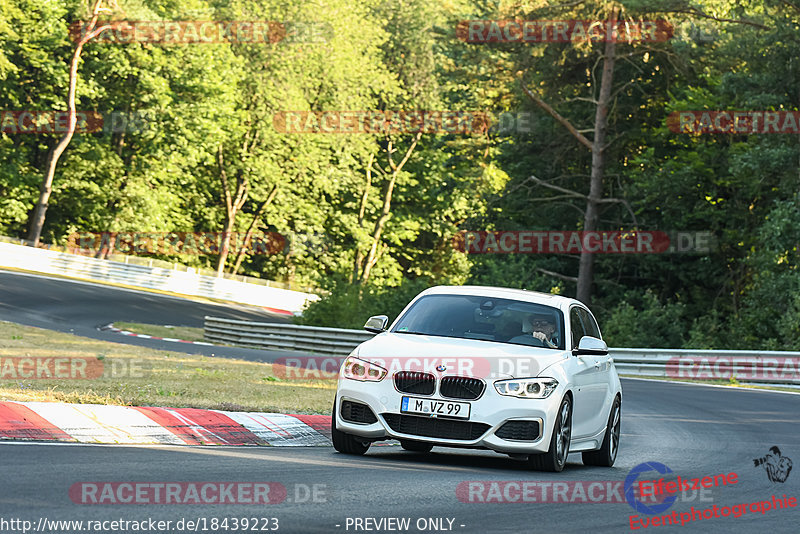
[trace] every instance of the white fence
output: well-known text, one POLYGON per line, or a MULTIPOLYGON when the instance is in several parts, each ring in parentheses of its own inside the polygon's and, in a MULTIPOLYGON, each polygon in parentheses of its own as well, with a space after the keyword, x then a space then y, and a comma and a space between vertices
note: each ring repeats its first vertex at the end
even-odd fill
MULTIPOLYGON (((709 350, 609 348, 609 352, 619 373, 630 376, 642 376, 665 377, 680 379, 713 379, 728 380, 733 377, 742 382, 800 385, 800 352, 737 351, 709 350)), ((345 356, 360 343, 371 338, 374 334, 361 330, 316 327, 254 322, 205 317, 205 337, 208 341, 240 345, 255 348, 301 351, 329 356, 345 356)))
POLYGON ((86 280, 115 283, 135 287, 161 290, 185 295, 211 298, 271 308, 292 313, 300 313, 308 301, 318 300, 318 295, 269 286, 269 281, 250 278, 247 282, 198 274, 192 270, 185 271, 152 266, 124 263, 4 242, 0 242, 0 267, 8 267, 41 273, 67 276, 86 280))

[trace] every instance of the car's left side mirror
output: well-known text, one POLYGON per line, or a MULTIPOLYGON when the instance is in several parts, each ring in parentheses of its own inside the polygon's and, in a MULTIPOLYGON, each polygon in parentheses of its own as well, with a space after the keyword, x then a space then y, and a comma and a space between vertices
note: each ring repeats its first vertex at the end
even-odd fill
POLYGON ((606 343, 600 339, 589 336, 583 336, 580 340, 577 349, 573 349, 573 354, 577 356, 584 355, 608 355, 608 348, 606 343))
POLYGON ((388 322, 388 316, 384 315, 380 315, 376 316, 373 316, 368 319, 364 326, 364 330, 377 334, 386 331, 388 322))

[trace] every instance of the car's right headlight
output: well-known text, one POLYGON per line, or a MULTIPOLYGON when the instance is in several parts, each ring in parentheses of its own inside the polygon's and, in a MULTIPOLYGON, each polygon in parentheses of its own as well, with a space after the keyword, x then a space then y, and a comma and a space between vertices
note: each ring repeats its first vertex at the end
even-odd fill
POLYGON ((557 380, 550 378, 522 378, 497 381, 494 384, 495 389, 500 395, 517 397, 522 398, 530 398, 543 399, 548 397, 556 388, 558 384, 557 380))
POLYGON ((361 381, 372 381, 376 382, 384 379, 388 372, 386 369, 374 363, 352 356, 348 356, 343 363, 342 373, 345 378, 361 381))

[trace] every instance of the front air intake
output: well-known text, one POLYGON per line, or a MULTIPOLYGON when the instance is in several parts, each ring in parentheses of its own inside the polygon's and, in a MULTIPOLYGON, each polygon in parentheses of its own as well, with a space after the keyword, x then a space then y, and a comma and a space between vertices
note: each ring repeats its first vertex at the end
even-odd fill
POLYGON ((435 418, 402 414, 384 413, 382 416, 390 428, 395 432, 410 435, 456 440, 473 441, 481 437, 491 426, 483 423, 440 418, 435 418))
POLYGON ((370 408, 366 404, 345 400, 341 401, 340 415, 342 419, 349 422, 368 424, 377 422, 377 418, 370 408))
POLYGON ((505 423, 495 432, 496 436, 502 439, 514 441, 535 441, 539 439, 540 435, 540 425, 538 421, 513 420, 505 423))

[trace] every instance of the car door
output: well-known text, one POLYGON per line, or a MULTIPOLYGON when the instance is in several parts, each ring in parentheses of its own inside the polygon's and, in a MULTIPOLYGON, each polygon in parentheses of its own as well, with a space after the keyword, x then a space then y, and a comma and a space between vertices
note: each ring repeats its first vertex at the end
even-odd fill
MULTIPOLYGON (((607 355, 576 355, 574 384, 575 405, 573 409, 573 437, 578 438, 592 436, 603 430, 606 422, 605 418, 608 408, 606 400, 609 388, 610 372, 609 359, 607 355)), ((595 319, 582 307, 575 305, 570 310, 571 349, 576 350, 580 339, 584 336, 601 337, 595 319)))
MULTIPOLYGON (((607 416, 612 400, 610 396, 611 384, 611 358, 608 354, 592 356, 594 368, 598 369, 596 379, 597 381, 593 390, 593 400, 596 400, 598 409, 594 415, 596 427, 598 432, 604 429, 607 422, 607 416)), ((578 313, 581 318, 587 335, 602 339, 600 331, 596 321, 592 314, 586 308, 578 307, 578 313)))

